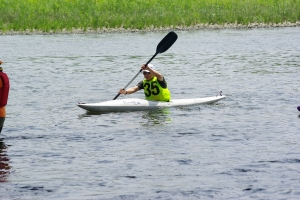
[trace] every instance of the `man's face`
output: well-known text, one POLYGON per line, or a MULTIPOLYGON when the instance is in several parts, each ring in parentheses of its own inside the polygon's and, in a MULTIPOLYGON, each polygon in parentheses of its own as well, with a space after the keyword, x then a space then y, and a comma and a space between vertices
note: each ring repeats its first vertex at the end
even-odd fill
POLYGON ((153 75, 149 72, 143 71, 143 74, 146 80, 151 80, 153 77, 153 75))

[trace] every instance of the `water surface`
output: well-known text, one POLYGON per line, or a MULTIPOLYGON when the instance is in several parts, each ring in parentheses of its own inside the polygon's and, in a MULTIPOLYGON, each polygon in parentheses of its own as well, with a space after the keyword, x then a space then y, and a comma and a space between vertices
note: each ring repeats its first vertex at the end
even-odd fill
MULTIPOLYGON (((0 199, 300 199, 299 113, 296 108, 300 103, 299 92, 300 28, 280 28, 275 29, 178 31, 178 40, 167 52, 158 55, 152 62, 161 73, 166 77, 173 99, 215 96, 221 90, 227 98, 215 104, 164 109, 155 111, 119 112, 91 115, 76 106, 77 102, 99 102, 113 99, 119 89, 125 86, 139 70, 141 64, 147 62, 155 52, 156 46, 167 32, 81 35, 30 35, 0 36, 0 58, 5 62, 3 68, 10 78, 11 86, 7 116, 0 140, 0 199)), ((143 98, 143 93, 139 92, 129 96, 135 98, 143 98)), ((131 83, 132 87, 142 79, 142 75, 131 83)))

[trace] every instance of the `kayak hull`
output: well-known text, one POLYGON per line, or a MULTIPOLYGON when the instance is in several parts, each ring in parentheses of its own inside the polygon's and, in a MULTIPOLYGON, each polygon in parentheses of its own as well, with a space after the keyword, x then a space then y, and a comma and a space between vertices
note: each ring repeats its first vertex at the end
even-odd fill
POLYGON ((133 111, 150 110, 167 107, 186 106, 190 105, 203 104, 209 104, 214 103, 220 100, 225 98, 225 96, 218 96, 214 97, 199 98, 189 99, 176 99, 169 101, 171 102, 151 101, 143 99, 136 99, 132 98, 128 99, 120 99, 108 101, 97 103, 78 103, 79 107, 86 110, 90 112, 103 112, 126 111, 133 111))

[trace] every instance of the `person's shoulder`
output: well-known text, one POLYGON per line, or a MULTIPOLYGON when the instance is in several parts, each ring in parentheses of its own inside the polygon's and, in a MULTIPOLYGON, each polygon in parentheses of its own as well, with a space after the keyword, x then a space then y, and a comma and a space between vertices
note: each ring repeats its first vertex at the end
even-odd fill
POLYGON ((139 82, 138 82, 137 86, 143 84, 143 80, 139 82))
POLYGON ((162 88, 167 88, 167 83, 164 77, 163 78, 162 82, 161 80, 160 82, 157 78, 158 83, 160 84, 162 88))
POLYGON ((139 89, 143 89, 143 80, 141 81, 136 85, 139 89))
POLYGON ((163 80, 161 81, 158 79, 156 80, 159 82, 166 82, 165 78, 164 77, 163 75, 163 80))

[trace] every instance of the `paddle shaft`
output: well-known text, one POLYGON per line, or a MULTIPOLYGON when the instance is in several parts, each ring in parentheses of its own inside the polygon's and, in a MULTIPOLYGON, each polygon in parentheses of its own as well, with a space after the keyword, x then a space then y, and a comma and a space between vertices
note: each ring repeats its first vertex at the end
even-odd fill
MULTIPOLYGON (((162 53, 168 50, 174 43, 177 39, 178 36, 177 35, 175 32, 171 31, 161 40, 156 49, 156 52, 149 61, 145 64, 146 66, 155 58, 157 54, 162 53)), ((139 71, 133 78, 123 89, 125 90, 131 83, 139 74, 142 70, 141 68, 139 71)), ((118 93, 113 100, 117 99, 119 97, 120 93, 118 93)))

